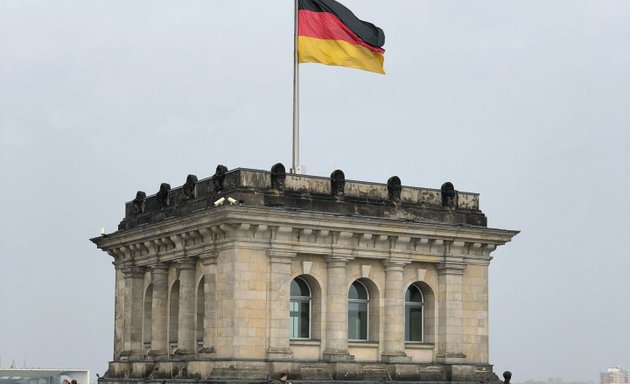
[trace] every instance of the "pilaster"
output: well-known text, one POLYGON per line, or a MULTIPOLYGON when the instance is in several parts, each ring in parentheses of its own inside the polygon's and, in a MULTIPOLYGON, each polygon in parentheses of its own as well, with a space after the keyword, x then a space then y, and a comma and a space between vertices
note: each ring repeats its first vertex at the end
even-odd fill
POLYGON ((466 266, 463 262, 453 261, 439 263, 437 266, 438 278, 438 336, 436 360, 442 363, 457 363, 464 362, 466 356, 463 352, 463 276, 466 266))
POLYGON ((216 294, 217 264, 217 258, 215 252, 210 254, 200 257, 203 265, 204 281, 204 322, 203 347, 198 351, 203 354, 209 354, 215 352, 214 346, 216 342, 217 328, 217 298, 216 294))
POLYGON ((268 250, 269 269, 268 280, 270 292, 269 291, 268 311, 269 317, 268 338, 267 359, 283 359, 290 358, 293 354, 290 348, 289 341, 289 318, 290 304, 291 266, 292 260, 297 254, 293 252, 286 252, 274 250, 268 250))
POLYGON ((383 350, 381 357, 384 362, 406 362, 412 359, 405 354, 405 304, 404 297, 403 276, 404 266, 410 263, 406 261, 388 260, 384 262, 385 269, 384 322, 385 327, 384 331, 383 350))
POLYGON ((114 355, 113 360, 116 361, 121 359, 121 354, 124 349, 123 333, 124 331, 124 314, 125 282, 124 275, 119 265, 116 265, 115 274, 115 295, 114 318, 114 355))
POLYGON ((323 353, 324 360, 331 361, 346 361, 354 359, 348 351, 348 292, 346 284, 347 264, 348 258, 328 258, 327 278, 325 335, 326 347, 323 353))
POLYGON ((123 350, 120 354, 121 360, 132 360, 141 359, 143 354, 142 329, 144 274, 145 274, 145 268, 134 266, 125 266, 122 270, 124 281, 123 342, 123 350))
POLYGON ((151 348, 149 355, 155 359, 159 360, 168 358, 167 330, 168 286, 168 266, 165 264, 157 264, 151 267, 151 273, 153 286, 152 309, 152 333, 151 348))
POLYGON ((195 268, 196 264, 195 260, 188 259, 177 262, 177 267, 179 271, 179 277, 180 285, 179 289, 178 338, 178 344, 174 354, 182 355, 186 355, 195 353, 195 330, 194 326, 195 312, 195 289, 194 284, 195 268))

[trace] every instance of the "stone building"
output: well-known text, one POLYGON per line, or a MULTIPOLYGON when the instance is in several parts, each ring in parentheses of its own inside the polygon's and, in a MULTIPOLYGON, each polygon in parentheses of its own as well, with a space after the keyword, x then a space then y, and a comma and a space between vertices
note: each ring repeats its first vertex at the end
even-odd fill
POLYGON ((148 197, 141 191, 126 207, 126 213, 116 232, 91 239, 113 258, 116 273, 114 355, 103 381, 124 382, 136 379, 159 381, 172 379, 217 381, 233 379, 265 380, 287 371, 292 379, 339 380, 497 381, 488 358, 488 268, 492 252, 519 232, 488 228, 485 215, 479 209, 479 194, 456 191, 451 183, 445 183, 440 190, 402 186, 399 177, 392 177, 386 184, 349 181, 339 169, 328 178, 287 174, 282 164, 276 164, 270 171, 217 167, 216 175, 202 181, 190 174, 182 187, 174 189, 163 183, 156 195, 148 197))
POLYGON ((605 372, 600 372, 600 384, 630 384, 630 371, 623 370, 619 367, 613 367, 615 368, 610 368, 605 372))

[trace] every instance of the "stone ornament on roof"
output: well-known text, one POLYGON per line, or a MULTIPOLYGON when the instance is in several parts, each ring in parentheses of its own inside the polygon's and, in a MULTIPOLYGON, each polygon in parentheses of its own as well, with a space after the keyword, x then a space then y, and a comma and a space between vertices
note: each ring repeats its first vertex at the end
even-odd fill
POLYGON ((336 197, 340 197, 344 196, 345 191, 345 173, 341 170, 335 170, 331 175, 331 194, 336 197))
POLYGON ((282 163, 276 163, 271 169, 271 184, 273 189, 280 191, 284 191, 285 187, 286 173, 286 169, 282 163))
POLYGON ((138 191, 135 198, 132 203, 133 209, 133 214, 135 215, 143 214, 145 209, 146 193, 142 191, 138 191))
POLYGON ((401 192, 402 188, 400 179, 398 176, 394 176, 389 179, 387 183, 389 200, 394 203, 399 203, 401 200, 401 192))
POLYGON ((187 200, 191 200, 196 198, 197 196, 197 192, 196 185, 198 181, 197 175, 189 174, 186 179, 186 183, 183 186, 183 190, 184 198, 187 200))

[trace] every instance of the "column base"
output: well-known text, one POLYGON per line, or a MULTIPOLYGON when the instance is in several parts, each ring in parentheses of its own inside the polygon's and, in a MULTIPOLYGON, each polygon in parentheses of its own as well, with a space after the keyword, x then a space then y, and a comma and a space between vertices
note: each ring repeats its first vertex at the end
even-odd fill
POLYGON ((132 351, 128 350, 122 350, 119 355, 119 359, 122 361, 129 361, 132 355, 132 351))
POLYGON ((148 352, 148 356, 155 360, 167 359, 168 355, 166 351, 164 350, 151 350, 148 352))
POLYGON ((345 362, 354 360, 354 355, 350 355, 347 350, 336 350, 330 349, 323 352, 323 360, 330 362, 345 362))
POLYGON ((204 354, 208 354, 215 353, 216 351, 214 347, 212 346, 202 346, 198 351, 199 353, 204 354))

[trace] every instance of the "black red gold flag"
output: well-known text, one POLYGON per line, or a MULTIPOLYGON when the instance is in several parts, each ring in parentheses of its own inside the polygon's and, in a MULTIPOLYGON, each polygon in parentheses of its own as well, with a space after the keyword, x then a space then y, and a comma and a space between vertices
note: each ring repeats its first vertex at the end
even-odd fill
POLYGON ((298 58, 300 63, 320 63, 328 65, 343 66, 384 74, 384 50, 385 36, 382 30, 371 23, 360 20, 347 8, 334 0, 298 0, 298 58))

